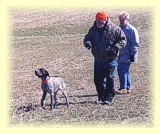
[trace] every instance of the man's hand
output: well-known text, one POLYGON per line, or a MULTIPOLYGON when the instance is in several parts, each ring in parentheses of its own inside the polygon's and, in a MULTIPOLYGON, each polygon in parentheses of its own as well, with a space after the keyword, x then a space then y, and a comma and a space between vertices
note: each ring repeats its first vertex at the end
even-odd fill
POLYGON ((92 45, 90 41, 88 41, 85 43, 85 47, 89 50, 91 49, 92 45))
POLYGON ((114 47, 111 48, 108 52, 108 56, 112 57, 116 57, 118 54, 118 48, 114 46, 114 47))
POLYGON ((135 62, 134 55, 130 55, 130 62, 135 62))

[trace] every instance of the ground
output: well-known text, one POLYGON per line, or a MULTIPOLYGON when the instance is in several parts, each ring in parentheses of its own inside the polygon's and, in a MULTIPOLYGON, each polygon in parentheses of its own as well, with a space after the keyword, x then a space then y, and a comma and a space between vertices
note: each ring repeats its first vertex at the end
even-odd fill
MULTIPOLYGON (((90 51, 85 49, 83 45, 83 39, 89 28, 94 23, 95 15, 100 9, 96 8, 82 8, 78 9, 70 8, 65 8, 63 9, 13 9, 9 11, 10 15, 10 27, 11 31, 9 48, 10 66, 10 77, 9 75, 10 84, 8 100, 9 104, 9 125, 33 125, 38 126, 42 125, 75 126, 88 126, 99 127, 116 125, 117 126, 153 126, 154 121, 153 116, 154 112, 153 107, 154 100, 153 83, 152 85, 153 77, 152 73, 153 57, 153 38, 151 34, 153 30, 152 23, 153 14, 152 9, 148 8, 126 9, 130 14, 131 18, 130 22, 138 29, 140 37, 139 60, 138 64, 131 64, 132 86, 133 91, 131 95, 117 95, 109 106, 96 103, 97 99, 97 95, 93 81, 93 58, 90 51), (50 99, 48 94, 45 103, 47 109, 43 110, 39 106, 42 94, 40 87, 41 81, 34 75, 34 70, 40 67, 43 67, 47 69, 52 76, 59 75, 64 79, 67 85, 67 90, 70 101, 70 109, 65 104, 65 100, 61 92, 58 93, 58 105, 52 114, 49 108, 50 99), (33 110, 27 110, 27 106, 32 105, 33 110)), ((104 8, 110 18, 114 23, 118 24, 118 13, 124 9, 106 9, 104 8)), ((119 89, 118 75, 116 81, 116 89, 119 89)))

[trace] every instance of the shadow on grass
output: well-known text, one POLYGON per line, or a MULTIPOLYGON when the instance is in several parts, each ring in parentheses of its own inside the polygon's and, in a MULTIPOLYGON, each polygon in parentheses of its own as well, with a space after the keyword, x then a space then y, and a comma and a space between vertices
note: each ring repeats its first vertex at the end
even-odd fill
MULTIPOLYGON (((77 105, 92 104, 98 104, 105 105, 102 101, 98 101, 98 98, 97 99, 97 100, 85 100, 85 98, 98 97, 98 96, 96 95, 98 94, 92 94, 90 95, 70 95, 69 97, 70 101, 69 104, 72 105, 77 105), (77 100, 80 99, 82 100, 77 100)), ((33 111, 40 107, 40 104, 35 104, 29 103, 25 105, 20 107, 17 109, 18 111, 23 110, 25 112, 33 111)), ((61 105, 65 106, 66 105, 67 107, 66 103, 58 102, 57 102, 56 106, 63 106, 61 105)), ((50 107, 50 104, 48 103, 44 105, 47 107, 50 107)), ((122 95, 118 93, 117 93, 114 95, 122 95)), ((64 96, 60 96, 59 98, 64 98, 64 96)))

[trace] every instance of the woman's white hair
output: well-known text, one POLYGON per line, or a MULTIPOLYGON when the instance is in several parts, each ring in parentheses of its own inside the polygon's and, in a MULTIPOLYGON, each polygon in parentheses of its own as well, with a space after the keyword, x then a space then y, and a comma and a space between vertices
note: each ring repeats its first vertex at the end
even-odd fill
POLYGON ((124 20, 124 18, 128 20, 130 19, 130 16, 128 12, 124 11, 123 11, 118 14, 118 18, 121 19, 123 18, 124 20))

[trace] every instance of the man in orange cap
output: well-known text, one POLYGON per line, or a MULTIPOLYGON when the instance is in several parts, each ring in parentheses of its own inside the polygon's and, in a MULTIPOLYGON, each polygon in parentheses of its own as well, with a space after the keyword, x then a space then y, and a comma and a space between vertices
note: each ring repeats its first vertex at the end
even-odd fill
POLYGON ((96 19, 93 25, 85 36, 83 41, 84 45, 87 49, 91 49, 92 54, 94 58, 94 81, 98 95, 98 101, 101 101, 107 104, 111 103, 112 99, 114 98, 115 92, 115 88, 114 86, 116 74, 116 70, 119 52, 119 50, 125 46, 126 42, 126 38, 123 32, 120 27, 111 22, 109 18, 105 12, 101 11, 96 14, 95 19, 96 19))

